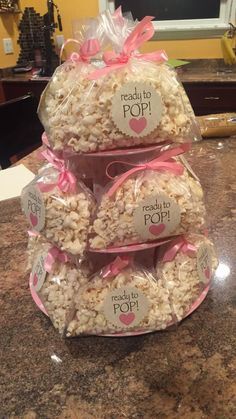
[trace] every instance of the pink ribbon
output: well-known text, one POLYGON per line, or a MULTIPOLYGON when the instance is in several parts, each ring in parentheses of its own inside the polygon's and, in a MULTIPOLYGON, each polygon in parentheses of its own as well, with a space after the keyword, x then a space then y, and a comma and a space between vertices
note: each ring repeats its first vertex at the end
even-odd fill
POLYGON ((190 243, 182 236, 177 238, 171 242, 162 259, 163 262, 168 262, 173 261, 176 255, 179 251, 186 254, 191 257, 192 256, 196 253, 197 249, 195 246, 190 243))
POLYGON ((112 51, 108 51, 103 54, 103 59, 106 65, 106 67, 97 70, 91 73, 88 77, 91 80, 95 80, 108 73, 116 69, 121 68, 128 63, 129 59, 132 57, 149 61, 165 62, 168 58, 164 50, 160 50, 155 52, 142 54, 136 51, 142 44, 152 38, 154 34, 154 28, 151 21, 155 18, 150 16, 147 16, 142 19, 127 38, 124 44, 122 52, 119 55, 112 51))
POLYGON ((36 292, 33 285, 33 278, 31 273, 30 275, 29 283, 31 294, 31 295, 35 303, 43 313, 47 316, 48 316, 48 314, 42 302, 36 292))
POLYGON ((106 196, 111 197, 122 184, 128 178, 135 173, 140 171, 147 170, 161 171, 165 170, 170 171, 176 175, 182 175, 184 171, 184 166, 176 162, 173 158, 174 157, 187 151, 190 149, 190 144, 186 143, 179 147, 165 151, 157 158, 147 163, 137 165, 122 161, 116 161, 112 162, 107 166, 106 171, 107 176, 111 179, 115 179, 109 175, 108 171, 111 166, 115 164, 125 164, 134 167, 118 177, 111 188, 108 191, 106 196))
POLYGON ((46 258, 44 262, 44 267, 46 271, 46 272, 51 273, 53 265, 55 262, 57 260, 63 263, 67 263, 69 260, 69 256, 65 253, 61 251, 56 247, 54 246, 49 250, 46 258))
POLYGON ((132 259, 131 257, 125 256, 120 256, 122 257, 117 257, 114 261, 105 267, 102 271, 102 277, 105 278, 112 278, 117 275, 126 267, 131 263, 132 259))
POLYGON ((76 186, 77 182, 76 177, 73 175, 74 174, 65 168, 65 164, 63 160, 56 157, 54 153, 49 149, 45 149, 47 150, 42 151, 41 155, 58 170, 59 174, 58 179, 56 183, 51 183, 49 184, 41 182, 38 182, 39 189, 43 192, 48 192, 52 190, 56 187, 60 187, 59 188, 62 192, 71 193, 75 193, 76 191, 76 186))
POLYGON ((94 38, 86 40, 81 46, 81 42, 75 39, 67 39, 62 46, 60 52, 60 64, 62 60, 62 55, 65 47, 67 44, 72 43, 72 42, 77 44, 80 45, 79 53, 75 52, 74 52, 70 55, 69 60, 75 62, 84 62, 86 63, 90 61, 91 57, 95 56, 100 50, 100 45, 98 39, 94 38))
POLYGON ((41 152, 41 156, 54 166, 57 170, 62 171, 64 167, 64 161, 56 156, 51 149, 47 148, 41 152))
POLYGON ((51 147, 50 146, 48 139, 48 138, 45 132, 43 132, 41 139, 42 139, 42 143, 47 147, 51 147))
POLYGON ((40 236, 40 233, 36 231, 28 230, 27 232, 29 237, 36 237, 40 236))

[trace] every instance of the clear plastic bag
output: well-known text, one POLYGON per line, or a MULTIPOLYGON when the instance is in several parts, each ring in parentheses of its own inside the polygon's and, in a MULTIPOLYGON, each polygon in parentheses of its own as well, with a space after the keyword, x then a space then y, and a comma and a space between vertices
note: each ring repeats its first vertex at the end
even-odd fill
MULTIPOLYGON (((43 246, 45 246, 47 242, 44 237, 39 234, 39 233, 34 231, 28 230, 28 235, 27 254, 27 262, 26 269, 27 271, 31 271, 34 263, 35 257, 35 256, 42 247, 43 246)), ((48 243, 48 250, 51 246, 50 243, 49 245, 48 243)))
POLYGON ((131 58, 125 67, 112 71, 107 75, 95 80, 96 84, 91 92, 91 97, 82 109, 82 116, 88 114, 88 107, 91 106, 91 112, 89 120, 81 121, 81 132, 83 129, 84 135, 78 138, 74 137, 68 143, 75 151, 82 152, 84 147, 86 152, 134 147, 140 145, 145 146, 162 142, 167 140, 176 143, 180 143, 200 139, 200 132, 187 96, 179 81, 177 80, 175 71, 165 64, 159 64, 139 59, 131 58), (92 135, 96 137, 96 150, 92 140, 92 135))
POLYGON ((178 238, 161 247, 159 252, 159 262, 157 263, 156 270, 157 277, 163 281, 169 293, 172 309, 177 321, 180 321, 190 313, 192 306, 203 292, 209 285, 217 267, 218 263, 214 246, 210 239, 202 235, 194 234, 178 238))
POLYGON ((91 231, 90 247, 96 249, 140 243, 199 230, 204 226, 205 209, 203 201, 203 192, 200 184, 178 160, 174 159, 168 160, 167 164, 157 170, 151 168, 155 161, 169 156, 169 150, 158 158, 143 166, 137 166, 129 171, 130 175, 121 175, 102 195, 91 231), (173 164, 178 166, 179 174, 173 172, 170 168, 173 164))
MULTIPOLYGON (((184 89, 174 70, 164 63, 166 58, 165 51, 157 51, 150 54, 139 54, 138 49, 142 43, 152 37, 154 30, 150 17, 146 17, 140 22, 131 22, 128 30, 122 31, 122 23, 114 18, 108 10, 100 16, 101 25, 107 38, 110 42, 112 48, 115 52, 105 52, 103 57, 107 66, 114 69, 104 74, 101 78, 95 78, 99 88, 99 105, 104 121, 110 129, 109 137, 105 139, 103 149, 119 148, 157 143, 161 141, 168 140, 178 143, 202 138, 191 105, 184 89), (108 144, 109 138, 114 142, 108 144), (122 62, 127 64, 119 67, 122 62), (151 87, 149 92, 148 86, 151 87)), ((98 114, 99 110, 97 106, 94 113, 98 114)), ((104 130, 104 138, 107 131, 104 130)))
POLYGON ((108 10, 100 14, 98 17, 100 32, 106 46, 106 50, 111 49, 117 53, 121 52, 122 48, 124 42, 134 29, 138 22, 139 21, 134 21, 133 17, 131 12, 122 13, 122 7, 118 7, 113 14, 108 10))
POLYGON ((76 266, 69 261, 68 256, 55 248, 51 248, 48 244, 38 245, 34 250, 34 262, 30 278, 30 285, 31 293, 36 303, 43 312, 48 315, 54 326, 62 334, 64 331, 67 317, 74 297, 78 291, 79 288, 86 282, 90 272, 90 268, 88 263, 84 261, 80 266, 76 266), (45 265, 50 265, 50 269, 49 268, 45 265), (50 259, 50 263, 46 261, 50 259))
POLYGON ((85 153, 155 144, 168 140, 176 143, 190 141, 200 135, 189 100, 181 84, 177 79, 175 71, 162 62, 167 59, 164 51, 148 54, 139 54, 136 49, 155 32, 149 18, 135 25, 132 34, 126 19, 116 19, 108 12, 101 17, 98 36, 102 33, 110 42, 115 52, 105 51, 103 68, 97 69, 87 66, 82 66, 75 63, 65 63, 64 67, 59 67, 43 96, 39 109, 39 115, 48 136, 51 147, 56 150, 68 148, 75 152, 85 153), (143 38, 144 29, 148 33, 147 38, 143 38), (133 41, 138 38, 137 46, 133 41))
POLYGON ((201 116, 197 117, 198 123, 199 123, 202 136, 207 138, 216 137, 226 137, 236 135, 236 113, 225 113, 221 114, 214 114, 201 116))
POLYGON ((102 42, 102 35, 99 31, 98 23, 98 19, 88 19, 74 23, 74 38, 65 42, 73 42, 80 45, 78 52, 72 53, 69 59, 57 68, 42 94, 38 109, 38 116, 44 127, 51 147, 55 150, 62 150, 68 142, 76 136, 78 132, 77 122, 80 120, 81 104, 86 102, 90 94, 90 90, 93 84, 86 76, 97 68, 91 61, 92 57, 98 57, 102 42))
POLYGON ((83 335, 97 335, 101 334, 112 335, 120 334, 124 336, 127 334, 136 334, 165 329, 168 325, 172 324, 173 320, 172 310, 169 299, 169 294, 162 281, 156 278, 151 271, 145 269, 131 262, 122 267, 122 263, 126 259, 116 258, 114 262, 104 268, 90 278, 89 282, 80 287, 74 298, 73 306, 70 312, 71 317, 67 325, 65 335, 69 337, 83 335), (116 269, 116 264, 121 265, 121 268, 116 269))
POLYGON ((113 162, 115 158, 119 159, 122 158, 122 164, 117 164, 110 169, 110 174, 114 177, 119 175, 126 170, 124 163, 140 164, 155 158, 160 154, 163 144, 162 145, 158 145, 133 149, 98 153, 91 153, 86 155, 67 152, 63 153, 64 158, 73 173, 75 173, 78 178, 82 178, 85 183, 92 189, 95 196, 98 199, 105 187, 111 180, 107 177, 106 170, 107 166, 113 162))
POLYGON ((95 203, 93 195, 82 182, 76 180, 70 172, 61 172, 48 164, 34 180, 23 189, 21 196, 22 208, 29 222, 31 229, 37 231, 49 241, 54 244, 62 250, 75 255, 82 255, 87 245, 88 232, 91 218, 95 208, 95 203), (74 183, 70 184, 73 179, 74 183))

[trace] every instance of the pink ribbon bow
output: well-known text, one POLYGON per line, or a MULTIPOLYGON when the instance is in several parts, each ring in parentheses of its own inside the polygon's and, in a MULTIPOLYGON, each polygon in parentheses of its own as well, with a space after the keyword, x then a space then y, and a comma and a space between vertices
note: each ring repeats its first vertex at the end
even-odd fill
POLYGON ((43 145, 47 146, 45 147, 50 147, 49 141, 47 136, 45 131, 44 133, 43 131, 42 137, 41 137, 43 145))
POLYGON ((55 156, 55 155, 50 149, 46 149, 40 154, 58 170, 59 174, 57 182, 48 184, 49 183, 38 182, 39 189, 43 192, 48 192, 52 190, 56 187, 60 187, 59 188, 62 192, 69 193, 75 193, 76 191, 76 187, 77 181, 73 173, 66 169, 64 161, 55 156))
POLYGON ((145 42, 152 38, 154 32, 154 28, 151 21, 155 18, 150 16, 147 16, 142 19, 127 38, 124 44, 122 52, 119 55, 112 51, 108 51, 103 54, 103 59, 107 67, 94 71, 87 77, 91 80, 95 80, 104 75, 114 70, 122 67, 127 64, 130 58, 133 57, 144 60, 149 61, 165 62, 168 58, 164 50, 160 50, 155 52, 142 54, 135 51, 145 42))
POLYGON ((190 243, 182 236, 181 236, 172 241, 171 242, 167 250, 166 250, 162 259, 163 262, 168 262, 173 261, 176 255, 179 251, 186 254, 191 257, 192 256, 196 253, 197 249, 195 246, 190 243))
POLYGON ((53 265, 55 262, 57 260, 63 263, 67 263, 69 260, 69 256, 65 253, 61 251, 56 247, 54 246, 49 250, 46 258, 44 262, 44 267, 46 271, 46 272, 51 273, 53 265))
POLYGON ((27 231, 29 237, 36 237, 40 236, 40 233, 36 231, 30 230, 27 231))
POLYGON ((120 256, 122 257, 117 257, 114 261, 105 267, 102 271, 102 277, 105 278, 112 278, 117 275, 126 267, 131 263, 132 259, 131 257, 125 256, 120 256))
POLYGON ((111 166, 117 163, 121 164, 125 164, 134 167, 123 174, 120 175, 114 183, 112 187, 108 191, 106 196, 111 197, 122 184, 128 178, 135 173, 140 171, 147 170, 161 171, 165 170, 170 171, 176 175, 182 175, 184 171, 184 166, 176 162, 173 158, 174 157, 187 151, 190 149, 190 145, 191 144, 187 143, 175 148, 165 151, 157 158, 149 162, 143 164, 137 165, 126 162, 120 161, 116 161, 112 162, 107 166, 106 171, 107 176, 111 179, 115 179, 109 175, 108 171, 111 166))
POLYGON ((75 62, 85 62, 85 63, 90 61, 91 57, 95 56, 100 50, 100 45, 98 39, 94 38, 89 39, 85 41, 81 46, 81 42, 77 40, 68 38, 64 43, 61 48, 60 53, 60 64, 62 60, 62 55, 65 47, 67 44, 72 43, 72 42, 77 44, 80 45, 79 53, 75 52, 74 52, 70 55, 69 60, 75 62))

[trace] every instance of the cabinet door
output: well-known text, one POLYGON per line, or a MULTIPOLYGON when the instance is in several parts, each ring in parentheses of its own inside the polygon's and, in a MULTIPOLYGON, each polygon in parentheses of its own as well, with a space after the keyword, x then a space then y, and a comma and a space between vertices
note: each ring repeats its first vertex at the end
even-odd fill
POLYGON ((41 94, 45 87, 47 83, 47 81, 7 81, 3 80, 2 83, 5 99, 6 101, 18 98, 19 97, 29 94, 31 94, 39 100, 41 94))
POLYGON ((4 102, 5 100, 5 98, 2 84, 0 81, 0 103, 4 102))
POLYGON ((184 86, 193 108, 196 115, 201 115, 215 113, 236 112, 236 83, 184 83, 184 86))

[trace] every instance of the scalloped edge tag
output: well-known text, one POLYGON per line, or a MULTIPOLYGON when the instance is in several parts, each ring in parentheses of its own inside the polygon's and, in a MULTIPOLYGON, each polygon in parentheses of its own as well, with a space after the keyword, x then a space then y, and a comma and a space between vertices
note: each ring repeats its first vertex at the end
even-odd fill
POLYGON ((118 90, 116 92, 112 100, 112 107, 111 109, 112 119, 117 128, 124 134, 134 138, 139 138, 144 137, 152 133, 156 129, 160 122, 162 117, 163 107, 161 96, 150 83, 140 81, 142 82, 127 82, 118 90))

